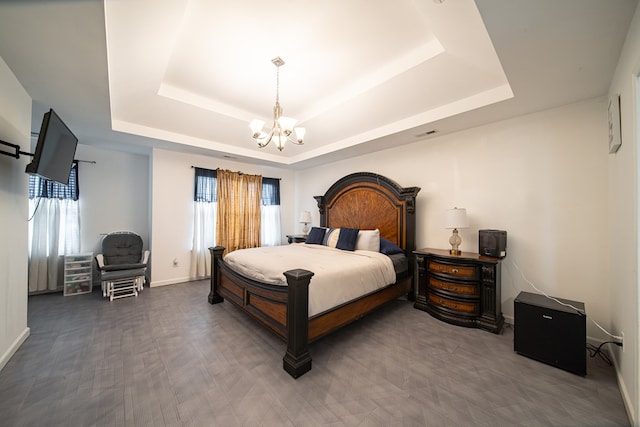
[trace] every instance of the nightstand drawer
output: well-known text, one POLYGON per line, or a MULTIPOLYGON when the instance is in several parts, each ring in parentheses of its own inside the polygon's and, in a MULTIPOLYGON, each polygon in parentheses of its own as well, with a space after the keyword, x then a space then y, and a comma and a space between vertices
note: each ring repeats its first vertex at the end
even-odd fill
POLYGON ((459 283, 444 281, 432 276, 429 279, 429 285, 431 288, 458 295, 462 296, 477 297, 479 296, 479 288, 478 284, 474 283, 459 283))
POLYGON ((468 279, 476 279, 479 277, 478 272, 478 267, 471 265, 454 265, 442 263, 433 260, 429 260, 428 269, 432 272, 436 273, 445 274, 457 277, 468 279))
POLYGON ((429 293, 429 302, 435 305, 440 308, 443 308, 474 316, 479 315, 479 304, 472 302, 463 302, 451 299, 437 295, 433 293, 429 293))

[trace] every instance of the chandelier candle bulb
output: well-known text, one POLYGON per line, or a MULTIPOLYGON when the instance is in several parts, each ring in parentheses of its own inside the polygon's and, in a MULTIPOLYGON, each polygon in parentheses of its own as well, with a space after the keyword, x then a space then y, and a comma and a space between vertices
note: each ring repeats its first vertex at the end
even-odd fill
POLYGON ((267 135, 261 130, 264 126, 265 122, 261 120, 255 119, 250 123, 250 127, 253 133, 253 138, 258 139, 256 138, 260 138, 267 135))

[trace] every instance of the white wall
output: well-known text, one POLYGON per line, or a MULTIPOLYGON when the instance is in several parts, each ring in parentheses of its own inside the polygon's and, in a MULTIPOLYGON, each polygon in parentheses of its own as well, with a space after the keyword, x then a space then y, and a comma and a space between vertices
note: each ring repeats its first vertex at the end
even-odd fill
POLYGON ((149 245, 150 228, 149 201, 149 156, 102 149, 87 145, 79 144, 76 154, 76 159, 95 161, 95 164, 80 162, 79 167, 81 234, 81 248, 83 252, 99 253, 101 249, 101 240, 104 234, 116 231, 131 231, 140 234, 147 249, 149 245))
POLYGON ((167 285, 192 280, 190 273, 190 258, 192 243, 194 172, 191 166, 213 169, 220 168, 273 178, 280 178, 281 193, 282 229, 283 237, 299 230, 288 229, 287 224, 294 224, 294 176, 293 172, 278 168, 243 163, 235 161, 157 149, 153 150, 151 175, 152 185, 152 232, 151 239, 152 279, 151 286, 167 285), (179 263, 174 267, 174 258, 179 263))
MULTIPOLYGON (((26 165, 30 160, 30 156, 22 156, 18 159, 0 154, 0 242, 4 242, 0 247, 0 370, 4 367, 10 358, 29 335, 27 324, 27 266, 28 204, 27 200, 28 176, 24 171, 26 165)), ((29 152, 31 119, 31 99, 2 59, 0 57, 0 140, 21 146, 22 151, 29 152)), ((3 151, 16 152, 10 147, 0 146, 3 151)))
POLYGON ((640 161, 638 150, 638 139, 639 113, 638 100, 640 93, 637 80, 640 73, 640 9, 637 9, 630 28, 610 89, 610 94, 621 94, 622 145, 618 152, 608 157, 609 197, 608 201, 609 211, 608 233, 611 240, 610 262, 611 266, 610 285, 611 314, 613 331, 617 334, 624 333, 624 350, 615 349, 615 358, 620 389, 633 425, 640 425, 640 361, 640 332, 639 328, 640 316, 638 307, 640 303, 638 268, 639 262, 638 239, 638 165, 640 161))
MULTIPOLYGON (((607 121, 605 99, 597 99, 521 117, 418 142, 404 146, 299 172, 297 197, 302 207, 314 212, 314 226, 319 220, 317 209, 311 196, 324 193, 331 184, 344 175, 359 171, 375 172, 392 179, 402 186, 421 186, 417 199, 417 248, 447 248, 451 231, 444 229, 444 211, 455 206, 467 208, 471 227, 460 231, 463 251, 478 252, 478 229, 490 228, 508 230, 508 247, 502 270, 502 311, 507 318, 513 318, 513 300, 521 290, 536 292, 522 278, 515 265, 540 289, 553 296, 584 302, 589 315, 605 327, 610 327, 610 310, 607 221, 607 121)), ((589 323, 588 336, 604 340, 603 334, 589 323)))

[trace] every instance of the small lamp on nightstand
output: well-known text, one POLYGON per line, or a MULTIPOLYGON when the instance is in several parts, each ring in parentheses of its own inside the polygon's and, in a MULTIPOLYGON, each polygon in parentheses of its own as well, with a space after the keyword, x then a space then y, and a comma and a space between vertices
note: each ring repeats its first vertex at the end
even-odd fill
POLYGON ((446 222, 445 229, 453 229, 452 236, 448 239, 452 247, 449 251, 451 255, 459 255, 462 253, 458 248, 462 241, 462 240, 458 234, 458 229, 467 228, 468 224, 466 212, 466 208, 455 208, 446 210, 446 222))
POLYGON ((307 224, 311 223, 311 213, 308 211, 302 211, 299 220, 299 222, 304 224, 303 232, 305 236, 305 238, 308 234, 309 229, 307 224))

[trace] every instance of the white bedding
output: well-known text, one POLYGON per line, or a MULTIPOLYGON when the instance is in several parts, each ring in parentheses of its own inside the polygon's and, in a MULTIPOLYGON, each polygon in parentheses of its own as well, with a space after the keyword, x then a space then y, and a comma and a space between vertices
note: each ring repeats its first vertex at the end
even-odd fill
POLYGON ((321 245, 299 243, 281 246, 256 248, 237 250, 226 255, 223 260, 236 271, 250 278, 267 283, 286 286, 286 281, 283 271, 301 268, 313 272, 309 290, 309 317, 395 282, 396 277, 392 261, 389 257, 381 253, 363 250, 346 251, 321 245))

